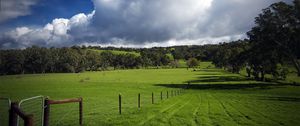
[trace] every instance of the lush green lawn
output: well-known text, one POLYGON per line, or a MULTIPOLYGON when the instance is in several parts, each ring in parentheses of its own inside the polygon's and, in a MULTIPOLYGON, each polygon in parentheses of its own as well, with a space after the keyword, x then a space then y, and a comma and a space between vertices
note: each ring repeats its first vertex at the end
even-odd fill
MULTIPOLYGON (((97 72, 89 72, 74 74, 46 74, 26 75, 0 76, 0 97, 9 97, 14 100, 18 100, 38 95, 48 96, 52 99, 59 99, 79 97, 84 97, 84 125, 91 125, 180 125, 252 125, 287 125, 294 126, 300 124, 300 86, 293 86, 282 84, 274 84, 257 82, 236 74, 231 74, 218 69, 204 69, 210 64, 205 62, 201 64, 202 69, 195 71, 184 69, 146 69, 124 70, 97 72), (179 90, 186 86, 187 81, 191 82, 189 89, 184 90, 184 93, 175 97, 171 97, 171 90, 179 90), (122 94, 122 115, 118 115, 118 94, 122 94), (137 108, 137 94, 141 92, 141 109, 137 108), (151 93, 154 92, 155 98, 155 105, 151 104, 151 93), (160 101, 160 92, 163 91, 164 100, 160 101), (169 91, 169 99, 166 99, 166 91, 169 91)), ((51 106, 51 125, 73 125, 77 123, 78 110, 78 104, 68 104, 64 105, 55 105, 51 106)))

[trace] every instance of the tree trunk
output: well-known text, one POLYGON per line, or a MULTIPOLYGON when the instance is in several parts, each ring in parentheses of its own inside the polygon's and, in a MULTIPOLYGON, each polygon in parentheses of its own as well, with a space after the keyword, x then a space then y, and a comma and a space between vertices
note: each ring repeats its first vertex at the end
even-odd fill
POLYGON ((265 79, 265 74, 263 70, 261 72, 261 81, 264 81, 265 79))
POLYGON ((250 79, 251 75, 252 68, 246 67, 247 77, 249 77, 250 79))
POLYGON ((259 73, 256 71, 255 70, 253 74, 255 79, 255 80, 259 81, 259 73))
POLYGON ((297 56, 294 56, 292 53, 288 52, 284 52, 285 55, 292 61, 295 68, 296 68, 298 77, 300 77, 300 64, 297 58, 297 56))
POLYGON ((300 76, 300 64, 297 59, 298 58, 292 58, 293 63, 297 71, 297 74, 299 78, 300 76))

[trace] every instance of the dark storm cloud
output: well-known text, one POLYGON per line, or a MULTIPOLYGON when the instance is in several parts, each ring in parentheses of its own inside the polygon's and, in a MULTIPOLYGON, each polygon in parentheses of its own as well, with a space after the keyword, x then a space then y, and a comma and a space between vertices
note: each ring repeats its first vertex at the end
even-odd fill
POLYGON ((262 9, 279 0, 253 0, 249 1, 241 0, 162 0, 125 0, 127 1, 119 0, 94 0, 94 2, 96 13, 94 21, 94 24, 99 31, 99 35, 105 38, 110 38, 115 37, 129 40, 130 41, 143 42, 152 41, 156 42, 161 41, 166 41, 170 39, 197 39, 205 37, 220 37, 238 35, 246 32, 254 25, 254 17, 258 15, 262 9))
POLYGON ((11 19, 16 18, 20 16, 24 16, 29 14, 31 13, 30 8, 31 6, 36 4, 39 1, 37 0, 0 0, 1 4, 0 11, 0 24, 11 19))
MULTIPOLYGON (((281 0, 267 0, 269 1, 261 0, 214 0, 210 9, 207 13, 209 13, 208 16, 209 16, 207 21, 199 26, 198 28, 201 33, 205 33, 205 35, 210 35, 215 37, 232 35, 244 33, 251 29, 251 28, 254 24, 254 18, 260 13, 262 9, 267 7, 271 4, 279 1, 281 0)), ((290 2, 292 0, 286 0, 286 2, 290 2)))
MULTIPOLYGON (((249 1, 243 0, 93 0, 95 11, 89 14, 78 14, 69 19, 56 19, 42 28, 31 28, 25 27, 16 29, 6 33, 6 39, 8 35, 16 41, 11 47, 6 41, 6 48, 13 47, 18 43, 26 47, 33 44, 49 46, 65 46, 77 44, 81 44, 127 46, 147 47, 156 46, 163 46, 191 44, 203 44, 216 43, 224 41, 228 41, 245 38, 245 34, 254 24, 254 18, 260 13, 262 9, 279 0, 253 0, 249 1)), ((0 39, 0 47, 4 47, 4 42, 0 39)), ((291 0, 286 1, 291 3, 291 0)))

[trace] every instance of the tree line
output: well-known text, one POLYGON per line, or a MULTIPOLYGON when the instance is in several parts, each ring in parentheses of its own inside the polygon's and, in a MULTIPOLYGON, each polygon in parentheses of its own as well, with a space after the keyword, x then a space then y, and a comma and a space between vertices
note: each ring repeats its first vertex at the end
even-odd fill
POLYGON ((167 65, 170 61, 169 57, 163 52, 159 50, 154 51, 146 50, 141 51, 141 55, 139 56, 132 54, 128 53, 120 54, 115 54, 110 51, 97 52, 96 50, 89 50, 85 47, 81 47, 77 46, 60 48, 47 48, 41 47, 34 46, 24 49, 20 49, 0 50, 0 74, 2 75, 32 73, 45 73, 70 72, 76 73, 84 71, 90 71, 107 70, 110 66, 114 69, 129 69, 145 67, 154 66, 160 66, 167 65))

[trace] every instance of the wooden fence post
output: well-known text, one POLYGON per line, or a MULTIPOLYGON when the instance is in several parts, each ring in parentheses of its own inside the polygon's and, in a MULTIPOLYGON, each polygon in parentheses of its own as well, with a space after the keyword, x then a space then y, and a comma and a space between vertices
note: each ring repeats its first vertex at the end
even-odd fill
POLYGON ((12 102, 14 103, 11 103, 11 106, 9 112, 9 126, 17 126, 18 116, 13 108, 13 106, 17 106, 18 104, 16 102, 12 102))
POLYGON ((24 126, 32 126, 34 125, 33 116, 34 115, 27 115, 18 107, 18 103, 17 102, 13 102, 12 104, 11 102, 11 107, 9 111, 9 126, 17 126, 18 124, 18 116, 24 120, 24 126))
POLYGON ((47 98, 45 98, 44 105, 44 119, 43 126, 49 126, 49 120, 50 112, 50 108, 49 99, 47 98))
POLYGON ((167 100, 168 98, 168 90, 167 92, 167 100))
POLYGON ((79 122, 80 126, 84 125, 83 124, 83 98, 82 97, 78 98, 80 99, 79 104, 79 122))
POLYGON ((27 115, 24 121, 24 126, 33 126, 34 125, 33 116, 34 115, 27 115))
POLYGON ((138 95, 138 108, 140 108, 140 92, 138 95))
POLYGON ((121 114, 121 94, 119 94, 119 114, 121 114))
POLYGON ((154 104, 154 93, 152 91, 152 104, 154 104))

